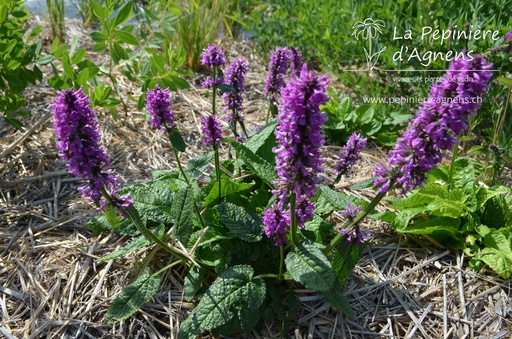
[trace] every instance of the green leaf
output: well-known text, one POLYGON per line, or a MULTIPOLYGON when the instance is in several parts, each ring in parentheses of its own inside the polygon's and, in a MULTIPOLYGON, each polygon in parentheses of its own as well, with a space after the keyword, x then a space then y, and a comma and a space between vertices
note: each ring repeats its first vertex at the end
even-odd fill
POLYGON ((277 174, 272 165, 263 159, 248 148, 244 145, 238 142, 234 141, 230 143, 236 151, 238 155, 240 160, 253 172, 258 176, 266 183, 271 187, 273 187, 272 181, 277 180, 277 174))
POLYGON ((127 53, 126 51, 119 43, 115 42, 114 41, 113 48, 115 54, 119 59, 126 60, 129 58, 127 53))
POLYGON ((138 184, 129 187, 122 190, 122 194, 129 192, 134 203, 134 206, 138 211, 143 222, 146 223, 149 219, 156 223, 168 224, 172 223, 171 207, 175 191, 170 188, 173 184, 172 180, 157 180, 148 183, 138 184))
POLYGON ((483 243, 484 247, 478 257, 486 264, 496 272, 504 279, 509 279, 512 273, 512 252, 509 239, 498 230, 489 228, 483 225, 479 227, 479 233, 488 233, 484 236, 483 243), (485 228, 485 231, 481 230, 485 228))
POLYGON ((146 267, 136 281, 132 284, 124 288, 116 297, 110 306, 106 316, 107 323, 111 324, 119 322, 126 319, 141 308, 146 303, 150 301, 157 294, 160 284, 160 276, 151 276, 149 268, 146 267))
MULTIPOLYGON (((248 308, 257 313, 265 298, 266 288, 264 281, 261 279, 252 279, 254 272, 250 266, 246 265, 240 265, 228 268, 220 273, 218 277, 202 297, 198 305, 189 316, 182 324, 178 336, 179 339, 194 339, 205 330, 210 330, 215 333, 215 330, 233 324, 233 322, 239 322, 240 326, 247 332, 254 326, 254 315, 243 309, 248 308)), ((223 335, 230 335, 231 333, 224 332, 223 335)))
POLYGON ((187 163, 186 168, 188 171, 192 173, 194 177, 197 177, 201 175, 203 171, 205 171, 209 166, 212 159, 213 159, 214 154, 213 150, 209 152, 203 153, 195 158, 192 159, 187 163))
POLYGON ((337 280, 340 285, 343 285, 346 279, 347 279, 359 260, 361 256, 362 244, 358 244, 354 242, 347 243, 346 241, 341 241, 337 247, 332 260, 332 267, 335 273, 337 280))
POLYGON ((133 1, 129 1, 124 4, 124 6, 120 8, 118 12, 115 16, 113 20, 114 24, 113 23, 113 27, 116 27, 121 24, 127 21, 129 18, 131 14, 133 5, 133 1))
POLYGON ((201 286, 201 282, 203 278, 205 271, 196 267, 192 267, 189 271, 184 280, 184 291, 183 296, 185 301, 191 302, 196 294, 199 290, 201 286))
POLYGON ((356 198, 334 190, 325 185, 319 185, 321 193, 321 197, 326 199, 334 208, 336 210, 341 210, 345 209, 348 204, 360 205, 364 207, 367 203, 361 199, 356 198))
POLYGON ((171 211, 174 219, 173 236, 177 238, 183 244, 187 244, 191 234, 192 234, 192 221, 195 211, 195 201, 197 193, 197 184, 194 180, 192 183, 180 189, 175 196, 172 204, 171 211))
POLYGON ((116 215, 116 208, 110 204, 107 204, 105 207, 104 214, 106 218, 106 219, 112 228, 115 229, 119 226, 120 216, 116 215))
POLYGON ((277 125, 277 120, 273 120, 267 124, 250 138, 246 143, 246 147, 254 153, 257 153, 260 147, 264 145, 268 138, 274 134, 275 129, 277 125))
POLYGON ((185 152, 186 150, 186 145, 182 136, 178 129, 179 128, 174 128, 169 134, 169 138, 171 143, 177 150, 181 152, 185 152))
MULTIPOLYGON (((222 175, 221 180, 221 197, 225 197, 233 193, 244 191, 250 188, 254 185, 254 182, 249 183, 239 182, 232 181, 227 175, 222 175)), ((218 199, 219 195, 219 191, 218 184, 215 184, 212 188, 207 196, 204 201, 204 207, 209 205, 218 199)))
POLYGON ((139 45, 139 40, 132 34, 125 31, 119 30, 115 30, 115 33, 117 37, 118 38, 123 42, 130 45, 139 45))
MULTIPOLYGON (((138 250, 144 247, 151 245, 150 241, 144 236, 139 236, 131 241, 129 244, 112 253, 101 258, 96 261, 99 262, 103 262, 111 260, 123 256, 127 254, 138 250)), ((165 226, 161 225, 153 231, 158 238, 162 239, 164 234, 164 227, 165 226)))
POLYGON ((296 244, 295 252, 291 252, 286 256, 285 263, 287 270, 296 281, 311 289, 321 292, 329 290, 333 287, 335 280, 335 274, 328 260, 319 248, 308 240, 304 240, 296 244))
POLYGON ((355 316, 354 312, 347 298, 343 292, 343 288, 337 285, 335 289, 323 293, 325 300, 335 308, 340 311, 346 316, 352 320, 355 316))
POLYGON ((39 58, 36 62, 37 64, 42 65, 46 65, 48 64, 54 60, 54 56, 50 54, 39 58))
POLYGON ((225 202, 215 207, 219 214, 220 221, 236 236, 241 239, 250 242, 256 242, 262 239, 261 238, 263 233, 263 226, 261 218, 256 213, 249 211, 242 207, 229 202, 225 202))

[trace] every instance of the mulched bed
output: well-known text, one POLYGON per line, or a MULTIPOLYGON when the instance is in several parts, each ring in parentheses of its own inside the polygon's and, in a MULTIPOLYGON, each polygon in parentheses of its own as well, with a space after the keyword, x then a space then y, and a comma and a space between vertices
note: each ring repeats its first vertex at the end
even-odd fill
MULTIPOLYGON (((55 91, 45 84, 29 87, 25 93, 31 115, 24 120, 26 131, 15 131, 0 121, 0 333, 7 338, 175 338, 180 323, 195 305, 182 301, 183 266, 172 269, 164 276, 161 289, 156 298, 127 320, 115 325, 105 324, 105 315, 110 303, 123 287, 134 280, 146 260, 168 260, 164 253, 153 248, 143 250, 102 264, 95 261, 122 246, 130 240, 113 234, 92 235, 86 224, 97 212, 91 203, 82 198, 76 189, 81 182, 68 174, 64 165, 57 157, 49 107, 56 95, 55 91)), ((330 307, 321 296, 297 286, 302 306, 286 338, 508 338, 512 336, 510 289, 510 281, 503 281, 491 275, 479 274, 468 268, 464 254, 434 247, 422 238, 402 238, 395 234, 387 224, 370 220, 362 224, 373 236, 360 261, 343 288, 356 314, 355 319, 348 319, 330 307)), ((147 181, 154 170, 176 167, 166 135, 151 130, 142 112, 132 110, 115 121, 107 112, 97 111, 106 147, 112 156, 112 166, 128 184, 147 181)), ((188 80, 194 88, 176 93, 174 108, 178 118, 178 125, 188 144, 187 154, 182 154, 183 162, 204 151, 199 125, 201 114, 210 108, 199 85, 202 74, 188 80)), ((262 125, 265 115, 262 92, 265 76, 265 64, 254 52, 257 47, 250 41, 224 41, 220 42, 226 49, 230 58, 240 55, 248 57, 249 68, 245 115, 248 127, 262 125)), ((347 189, 350 184, 370 177, 372 165, 386 154, 376 146, 365 153, 355 175, 339 185, 339 189, 355 194, 347 189)), ((279 323, 265 323, 246 338, 280 338, 279 323)), ((328 169, 335 163, 339 147, 325 147, 328 169)), ((373 190, 357 192, 364 199, 371 199, 373 190)), ((126 83, 125 88, 137 96, 137 86, 126 83)), ((73 34, 82 34, 85 42, 87 33, 75 28, 73 34)), ((333 179, 332 169, 324 175, 333 179)), ((225 132, 229 131, 227 124, 222 124, 225 132)))

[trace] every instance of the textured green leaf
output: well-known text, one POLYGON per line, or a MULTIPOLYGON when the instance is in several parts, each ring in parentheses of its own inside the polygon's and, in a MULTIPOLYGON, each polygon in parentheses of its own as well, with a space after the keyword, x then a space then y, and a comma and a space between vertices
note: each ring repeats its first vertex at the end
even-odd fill
POLYGON ((187 163, 186 168, 188 171, 192 173, 194 177, 197 177, 201 175, 203 171, 205 171, 209 166, 212 159, 213 159, 214 154, 213 150, 209 152, 203 153, 197 157, 192 159, 187 163))
POLYGON ((193 182, 177 191, 172 204, 171 211, 174 220, 173 235, 175 237, 184 244, 187 244, 191 234, 192 234, 192 221, 195 211, 195 206, 194 206, 197 193, 197 183, 193 181, 193 182))
POLYGON ((115 229, 119 226, 120 216, 116 215, 116 208, 110 204, 107 204, 105 207, 104 214, 107 221, 112 228, 115 229))
MULTIPOLYGON (((221 196, 224 197, 229 195, 233 193, 244 191, 250 188, 254 185, 254 182, 250 183, 238 182, 232 181, 227 175, 223 175, 221 179, 221 196)), ((204 207, 209 205, 218 199, 219 195, 219 189, 217 184, 214 184, 207 197, 206 197, 204 201, 204 207)))
POLYGON ((362 244, 358 244, 353 242, 348 243, 343 240, 337 247, 332 260, 332 267, 335 273, 339 285, 343 285, 346 279, 347 279, 359 260, 361 256, 362 244))
POLYGON ((348 300, 343 292, 343 290, 340 286, 336 286, 333 290, 323 293, 325 300, 329 303, 335 308, 340 311, 346 316, 352 320, 355 316, 354 312, 348 300))
POLYGON ((510 241, 505 235, 498 230, 489 228, 483 225, 479 226, 479 233, 485 234, 483 241, 484 247, 478 257, 504 279, 509 279, 512 273, 512 253, 510 241))
POLYGON ((238 142, 232 142, 231 145, 236 151, 238 155, 240 160, 244 162, 245 165, 265 182, 270 186, 273 187, 272 181, 277 178, 277 174, 272 165, 256 154, 244 145, 238 142))
POLYGON ((257 214, 242 207, 229 202, 225 202, 215 207, 219 214, 220 221, 236 236, 241 239, 250 242, 260 241, 263 233, 263 226, 261 218, 257 214))
POLYGON ((172 223, 171 212, 171 206, 175 192, 170 188, 171 184, 166 180, 159 180, 141 184, 137 184, 122 190, 122 193, 130 192, 135 207, 139 213, 142 220, 144 222, 151 220, 157 223, 168 224, 172 223))
MULTIPOLYGON (((266 289, 263 279, 252 279, 254 273, 252 268, 247 265, 239 265, 228 268, 220 273, 218 277, 202 297, 198 305, 189 316, 182 324, 178 336, 179 339, 194 339, 205 330, 214 330, 230 324, 235 320, 239 321, 242 328, 246 331, 250 330, 254 324, 254 319, 244 311, 239 311, 246 307, 250 308, 257 313, 265 297, 266 289)), ((221 333, 227 335, 232 333, 221 333)))
POLYGON ((193 300, 194 297, 199 290, 201 286, 201 282, 204 275, 204 270, 196 268, 197 267, 192 267, 188 273, 185 277, 184 284, 184 293, 183 295, 185 300, 189 302, 193 300))
POLYGON ((287 270, 296 281, 313 290, 321 292, 329 290, 333 287, 335 280, 335 274, 328 260, 319 248, 307 239, 296 244, 295 252, 291 252, 286 256, 285 263, 287 270))
POLYGON ((351 203, 355 205, 360 205, 364 207, 367 203, 363 200, 352 196, 349 196, 340 192, 334 190, 325 185, 319 185, 321 193, 320 197, 325 199, 332 205, 335 210, 341 210, 345 209, 348 204, 351 203))
POLYGON ((134 283, 124 288, 116 297, 110 306, 106 316, 107 322, 111 324, 119 322, 127 318, 138 310, 146 303, 152 299, 158 291, 160 284, 160 276, 151 276, 149 268, 146 268, 134 283))
POLYGON ((250 138, 246 143, 246 147, 254 153, 258 153, 257 152, 262 145, 264 145, 268 138, 272 136, 277 125, 277 120, 273 120, 267 124, 250 138))

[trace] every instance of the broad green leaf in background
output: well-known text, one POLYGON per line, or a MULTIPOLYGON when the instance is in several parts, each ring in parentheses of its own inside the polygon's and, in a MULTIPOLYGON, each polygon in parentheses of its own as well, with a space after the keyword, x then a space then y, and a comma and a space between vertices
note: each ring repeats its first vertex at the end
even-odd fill
POLYGON ((244 145, 235 141, 230 144, 236 151, 238 155, 240 160, 253 172, 258 176, 266 183, 270 186, 273 186, 272 182, 277 178, 277 174, 272 165, 263 159, 248 148, 244 145))
POLYGON ((225 202, 215 207, 219 214, 220 221, 236 236, 241 239, 250 242, 260 241, 263 233, 263 226, 261 218, 257 214, 242 207, 229 202, 225 202))
POLYGON ((335 274, 328 260, 319 248, 307 239, 296 244, 295 252, 291 252, 286 256, 285 263, 287 270, 296 281, 313 290, 322 292, 329 290, 334 286, 335 280, 335 274))
POLYGON ((192 221, 195 211, 195 201, 197 193, 197 183, 193 181, 185 187, 180 188, 174 197, 172 204, 171 211, 174 220, 173 235, 175 237, 183 244, 187 244, 190 237, 193 231, 192 228, 192 221))
POLYGON ((127 318, 138 310, 146 303, 150 301, 157 294, 160 284, 160 276, 152 276, 150 270, 147 266, 142 272, 134 283, 124 288, 116 297, 110 306, 106 316, 107 323, 111 324, 119 322, 127 318))
MULTIPOLYGON (((255 324, 254 318, 263 302, 265 298, 266 288, 264 281, 261 279, 253 279, 254 270, 248 265, 238 265, 226 269, 220 273, 218 277, 203 295, 199 303, 186 320, 182 322, 178 337, 180 339, 194 339, 205 330, 211 330, 214 334, 216 329, 230 324, 234 321, 239 322, 240 326, 245 332, 249 332, 255 324), (247 311, 252 309, 252 313, 247 311)), ((221 333, 227 335, 232 333, 221 333)))
MULTIPOLYGON (((221 182, 221 197, 227 196, 231 194, 247 190, 253 186, 254 182, 249 183, 239 182, 232 181, 227 175, 222 175, 221 182)), ((214 185, 207 196, 204 201, 204 207, 209 205, 218 199, 219 195, 218 189, 219 191, 218 185, 214 185)))
POLYGON ((332 260, 332 267, 334 271, 339 285, 343 286, 346 279, 347 279, 359 260, 361 256, 362 244, 358 244, 354 242, 350 242, 342 241, 337 247, 332 260))

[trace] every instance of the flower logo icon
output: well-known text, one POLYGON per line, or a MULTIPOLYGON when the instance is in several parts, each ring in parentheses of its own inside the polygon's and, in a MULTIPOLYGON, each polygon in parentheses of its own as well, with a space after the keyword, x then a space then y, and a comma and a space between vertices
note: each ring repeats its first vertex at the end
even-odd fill
POLYGON ((382 30, 385 26, 384 21, 380 20, 375 20, 371 18, 368 18, 363 21, 358 21, 353 25, 352 29, 354 30, 352 34, 358 41, 360 36, 364 40, 368 40, 369 47, 368 49, 364 48, 365 53, 367 61, 368 70, 372 70, 374 69, 380 55, 387 47, 383 47, 379 52, 372 53, 372 40, 377 37, 378 33, 382 34, 382 30))

